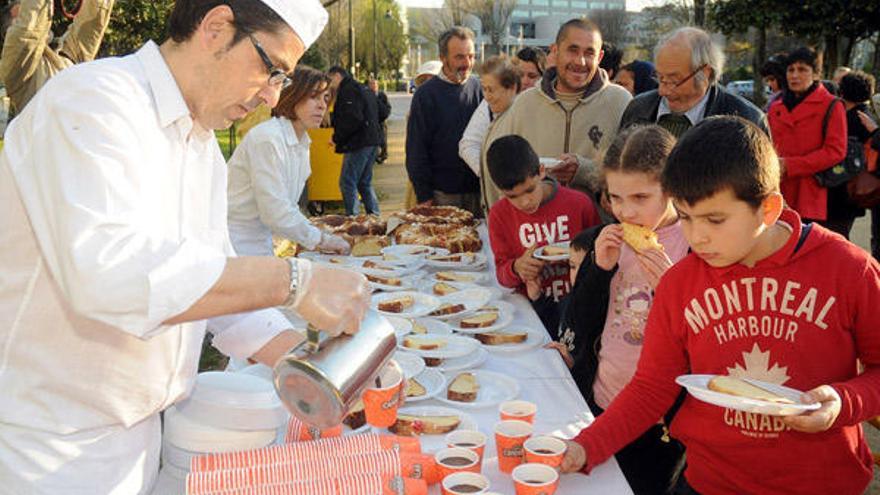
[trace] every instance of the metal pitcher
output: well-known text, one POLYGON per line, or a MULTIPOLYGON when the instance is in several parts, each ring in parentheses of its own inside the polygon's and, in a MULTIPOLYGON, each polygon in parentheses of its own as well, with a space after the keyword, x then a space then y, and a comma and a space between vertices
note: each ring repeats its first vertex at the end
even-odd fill
POLYGON ((341 424, 351 407, 360 397, 362 391, 373 383, 379 372, 391 358, 397 344, 394 328, 384 317, 369 309, 360 325, 359 331, 354 334, 320 339, 318 330, 310 326, 307 339, 280 359, 274 368, 274 383, 279 396, 290 412, 306 424, 321 428, 328 428, 341 424))

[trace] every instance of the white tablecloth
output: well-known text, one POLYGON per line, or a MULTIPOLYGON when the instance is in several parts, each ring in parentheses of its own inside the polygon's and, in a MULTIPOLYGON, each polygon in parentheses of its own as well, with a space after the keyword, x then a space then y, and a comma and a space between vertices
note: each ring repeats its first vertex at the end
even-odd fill
MULTIPOLYGON (((518 398, 536 403, 538 407, 534 425, 535 434, 561 434, 570 438, 592 421, 593 417, 567 367, 557 351, 539 348, 516 353, 491 353, 480 369, 498 372, 516 379, 520 385, 520 394, 518 398)), ((578 477, 577 493, 594 493, 606 495, 632 495, 631 490, 614 457, 592 470, 590 476, 578 477)), ((461 409, 476 420, 480 430, 490 438, 484 453, 486 458, 495 457, 494 426, 499 420, 497 406, 478 409, 461 409)), ((547 331, 525 297, 518 294, 509 294, 502 299, 516 306, 516 314, 511 326, 547 331)), ((489 244, 486 226, 482 225, 479 229, 484 243, 483 251, 489 260, 485 273, 489 273, 491 282, 484 282, 483 285, 497 285, 493 259, 489 244)), ((427 405, 451 406, 440 401, 429 399, 414 404, 427 405)), ((439 485, 429 489, 429 494, 436 495, 440 493, 439 485)), ((565 483, 570 487, 572 483, 565 483)))

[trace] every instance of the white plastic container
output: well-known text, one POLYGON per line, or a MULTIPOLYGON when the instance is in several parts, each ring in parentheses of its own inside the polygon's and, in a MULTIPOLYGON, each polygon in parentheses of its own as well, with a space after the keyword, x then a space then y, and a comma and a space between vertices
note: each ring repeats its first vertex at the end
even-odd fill
MULTIPOLYGON (((164 442, 180 449, 194 453, 217 453, 260 448, 274 443, 277 436, 277 428, 247 431, 218 428, 195 421, 180 412, 177 407, 173 406, 165 410, 163 438, 164 442)), ((178 457, 175 461, 182 461, 182 457, 178 457)))
POLYGON ((221 372, 206 372, 198 375, 191 397, 175 405, 178 411, 194 422, 214 428, 245 431, 264 430, 275 430, 287 420, 287 413, 276 392, 273 384, 258 376, 243 373, 221 372))

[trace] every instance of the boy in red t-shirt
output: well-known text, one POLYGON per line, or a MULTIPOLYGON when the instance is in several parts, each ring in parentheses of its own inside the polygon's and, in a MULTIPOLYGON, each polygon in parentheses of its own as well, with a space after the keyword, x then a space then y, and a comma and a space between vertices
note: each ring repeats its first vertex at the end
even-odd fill
POLYGON ((686 133, 671 152, 661 178, 664 191, 672 198, 692 252, 666 272, 658 285, 646 327, 644 345, 635 375, 600 417, 571 443, 562 467, 564 472, 593 468, 657 422, 674 403, 681 390, 674 380, 684 374, 728 375, 759 380, 805 391, 802 401, 821 404, 819 409, 796 416, 769 416, 717 406, 686 396, 671 425, 671 434, 686 446, 687 467, 673 494, 861 494, 872 477, 872 458, 859 423, 880 413, 880 265, 861 249, 816 224, 803 224, 795 212, 785 208, 779 189, 780 165, 769 138, 755 125, 736 117, 709 117, 686 133), (858 375, 859 361, 866 369, 858 375))
POLYGON ((539 316, 546 327, 555 329, 558 321, 558 301, 570 291, 568 261, 546 262, 533 257, 534 250, 545 245, 570 240, 583 229, 598 224, 600 219, 590 200, 586 195, 562 186, 555 180, 546 176, 544 167, 527 141, 518 135, 508 135, 494 141, 487 152, 487 163, 491 179, 502 192, 504 196, 490 208, 488 224, 491 248, 495 257, 496 275, 501 286, 515 288, 525 295, 527 282, 535 292, 538 288, 557 303, 546 306, 539 316))

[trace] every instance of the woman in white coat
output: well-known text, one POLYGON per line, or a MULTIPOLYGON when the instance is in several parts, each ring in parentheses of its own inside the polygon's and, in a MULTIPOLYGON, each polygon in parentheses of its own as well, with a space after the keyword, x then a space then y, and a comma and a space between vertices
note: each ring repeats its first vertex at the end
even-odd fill
POLYGON ((309 149, 311 141, 307 129, 319 127, 327 109, 329 97, 329 78, 322 72, 300 64, 291 78, 293 82, 282 91, 278 104, 272 111, 273 117, 251 129, 234 152, 228 164, 228 225, 232 244, 239 255, 269 255, 273 254, 272 235, 289 239, 311 250, 347 254, 350 250, 349 244, 340 237, 326 233, 310 223, 297 205, 311 171, 309 149))

